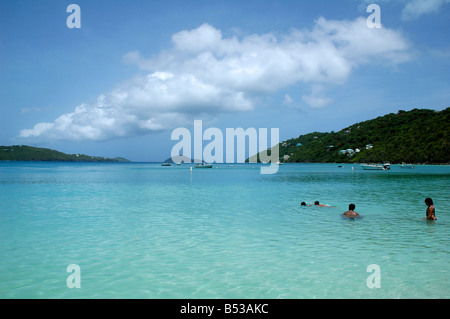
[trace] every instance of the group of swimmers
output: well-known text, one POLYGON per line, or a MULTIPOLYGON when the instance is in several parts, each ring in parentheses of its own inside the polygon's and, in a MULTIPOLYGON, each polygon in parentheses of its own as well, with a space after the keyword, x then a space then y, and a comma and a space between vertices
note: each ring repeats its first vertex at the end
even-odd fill
MULTIPOLYGON (((426 198, 425 201, 426 206, 427 204, 426 215, 426 220, 437 220, 436 216, 435 215, 435 209, 432 198, 426 198)), ((351 218, 355 218, 360 216, 357 212, 353 211, 355 210, 355 204, 351 203, 349 206, 348 211, 347 211, 341 215, 344 217, 351 218)), ((319 207, 331 207, 333 206, 320 204, 319 201, 315 201, 314 206, 319 207)), ((309 205, 302 201, 301 206, 312 206, 314 205, 309 205)))
MULTIPOLYGON (((352 218, 356 218, 360 216, 357 212, 354 211, 355 207, 355 204, 351 203, 349 206, 349 210, 342 214, 342 217, 352 218)), ((308 206, 325 207, 334 207, 329 205, 320 204, 319 201, 315 201, 314 204, 315 205, 309 205, 304 202, 301 203, 301 206, 308 206)))
POLYGON ((307 206, 311 207, 309 206, 324 207, 333 207, 329 205, 320 204, 319 201, 315 201, 314 204, 314 205, 307 204, 304 202, 301 203, 301 206, 307 206))

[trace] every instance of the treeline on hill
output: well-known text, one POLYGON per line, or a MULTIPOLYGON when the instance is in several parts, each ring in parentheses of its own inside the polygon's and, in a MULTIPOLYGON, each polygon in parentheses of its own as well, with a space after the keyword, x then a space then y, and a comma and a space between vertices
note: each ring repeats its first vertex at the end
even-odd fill
POLYGON ((401 163, 415 163, 434 164, 450 162, 450 146, 449 139, 450 129, 449 108, 441 111, 437 111, 426 109, 416 109, 409 111, 400 111, 370 120, 354 124, 337 132, 322 133, 314 132, 279 143, 280 162, 370 163, 380 162, 401 163))
POLYGON ((88 162, 128 162, 128 160, 120 157, 114 158, 108 158, 104 157, 92 156, 81 154, 66 154, 58 151, 45 148, 41 148, 23 145, 15 145, 13 146, 0 146, 0 160, 17 161, 53 161, 88 162))

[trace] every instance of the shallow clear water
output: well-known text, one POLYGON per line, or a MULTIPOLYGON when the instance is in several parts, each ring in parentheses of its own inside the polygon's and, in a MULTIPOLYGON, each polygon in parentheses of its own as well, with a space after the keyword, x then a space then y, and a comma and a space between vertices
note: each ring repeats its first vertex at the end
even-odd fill
POLYGON ((159 164, 137 163, 58 163, 0 162, 0 298, 449 298, 450 166, 418 166, 413 170, 402 169, 395 164, 390 171, 363 171, 359 166, 330 164, 284 164, 276 175, 261 175, 257 164, 217 165, 211 169, 195 169, 190 174, 188 165, 163 167, 159 164), (68 289, 66 280, 70 274, 66 270, 69 264, 78 264, 81 270, 81 288, 68 289), (370 264, 379 264, 381 288, 368 288, 366 281, 371 273, 366 270, 370 264), (437 222, 424 222, 426 197, 434 198, 437 222), (352 201, 363 218, 358 220, 343 219, 341 215, 352 201), (313 202, 317 200, 334 207, 300 207, 300 201, 313 202))

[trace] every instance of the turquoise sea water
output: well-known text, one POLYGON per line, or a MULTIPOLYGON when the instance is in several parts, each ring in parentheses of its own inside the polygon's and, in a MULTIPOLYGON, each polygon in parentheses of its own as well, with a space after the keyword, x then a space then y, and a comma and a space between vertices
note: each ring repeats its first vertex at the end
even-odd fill
POLYGON ((449 268, 450 226, 450 166, 418 166, 413 170, 402 169, 395 164, 390 171, 363 171, 359 166, 330 164, 284 164, 276 175, 261 175, 257 164, 217 165, 211 169, 195 169, 190 174, 188 165, 166 167, 149 163, 74 163, 0 162, 0 298, 441 298, 450 298, 449 268), (81 288, 68 288, 66 281, 68 277, 67 265, 79 265, 81 288), (366 268, 374 263, 380 267, 380 288, 369 288, 366 281, 371 274, 366 268), (434 199, 438 221, 433 222, 424 221, 426 196, 434 199), (341 215, 352 201, 363 218, 359 220, 342 219, 341 215), (333 207, 300 207, 301 201, 313 203, 316 199, 333 207))

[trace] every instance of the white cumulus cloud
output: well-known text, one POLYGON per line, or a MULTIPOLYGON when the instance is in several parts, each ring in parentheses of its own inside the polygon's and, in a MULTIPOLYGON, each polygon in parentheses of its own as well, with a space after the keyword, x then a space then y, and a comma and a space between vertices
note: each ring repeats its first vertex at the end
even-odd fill
POLYGON ((147 58, 138 51, 129 52, 124 58, 126 62, 136 64, 144 75, 138 75, 119 85, 109 92, 100 95, 94 103, 82 103, 71 112, 62 115, 50 123, 38 123, 33 128, 21 130, 20 136, 26 138, 62 139, 75 140, 105 140, 130 136, 188 125, 200 115, 213 117, 220 113, 249 111, 256 108, 256 98, 262 95, 274 93, 299 83, 311 85, 310 95, 303 94, 303 101, 312 107, 323 107, 334 101, 324 95, 328 84, 344 84, 351 75, 352 70, 365 64, 393 65, 407 61, 409 45, 401 33, 387 28, 377 29, 367 29, 365 18, 361 17, 351 21, 341 21, 319 18, 311 30, 292 30, 284 34, 254 34, 239 38, 235 36, 224 37, 221 31, 208 24, 204 24, 193 30, 184 30, 172 35, 173 47, 151 58, 147 58))
POLYGON ((402 12, 402 20, 410 20, 415 19, 423 15, 438 12, 444 4, 450 3, 450 0, 413 0, 408 2, 404 8, 402 12))
POLYGON ((302 98, 307 104, 314 108, 321 108, 333 102, 334 101, 330 98, 326 97, 323 92, 324 90, 323 86, 317 85, 313 85, 310 95, 303 95, 302 98))

